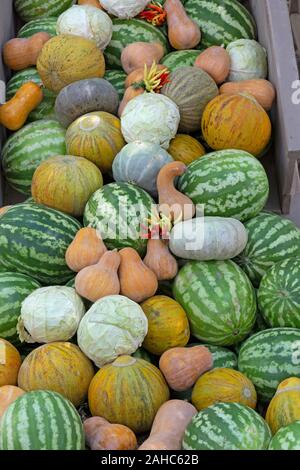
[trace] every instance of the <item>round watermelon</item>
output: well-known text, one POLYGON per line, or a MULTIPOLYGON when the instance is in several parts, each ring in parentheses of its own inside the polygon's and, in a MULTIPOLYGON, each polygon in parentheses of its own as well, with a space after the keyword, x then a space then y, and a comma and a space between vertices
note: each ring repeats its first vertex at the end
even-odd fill
POLYGON ((74 4, 76 0, 14 0, 14 4, 16 11, 21 19, 26 22, 43 17, 56 17, 69 8, 74 4))
POLYGON ((125 92, 125 81, 127 77, 126 73, 120 70, 106 70, 104 77, 109 83, 111 83, 118 93, 120 101, 121 101, 125 92))
POLYGON ((178 51, 173 51, 162 58, 161 63, 167 67, 170 72, 174 71, 181 67, 193 66, 196 59, 202 51, 199 50, 182 50, 178 51))
POLYGON ((269 446, 269 450, 282 450, 286 451, 293 450, 300 450, 300 421, 296 421, 280 429, 274 436, 271 441, 269 446))
POLYGON ((30 21, 23 26, 18 32, 17 37, 22 38, 26 38, 30 37, 35 34, 41 32, 45 32, 52 36, 56 36, 56 31, 57 17, 41 17, 43 18, 38 18, 30 21))

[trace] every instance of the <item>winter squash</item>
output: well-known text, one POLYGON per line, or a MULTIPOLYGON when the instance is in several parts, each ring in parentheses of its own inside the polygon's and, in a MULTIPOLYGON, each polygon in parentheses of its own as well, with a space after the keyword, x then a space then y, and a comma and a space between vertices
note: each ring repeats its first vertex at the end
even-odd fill
POLYGON ((125 144, 120 127, 120 120, 116 117, 106 112, 91 112, 82 116, 75 120, 69 127, 66 134, 66 138, 67 152, 70 154, 84 157, 96 164, 103 174, 111 170, 113 161, 118 152, 122 149, 125 144))
POLYGON ((158 287, 158 282, 155 274, 144 264, 137 251, 132 248, 122 248, 119 253, 121 260, 119 271, 120 289, 121 294, 138 303, 154 295, 158 287))
POLYGON ((37 167, 33 176, 31 188, 32 196, 35 202, 42 204, 69 214, 75 216, 82 216, 84 211, 85 206, 90 197, 95 191, 103 186, 103 179, 100 170, 91 162, 86 159, 69 155, 63 156, 56 156, 48 158, 37 167))
POLYGON ((192 403, 197 409, 199 411, 218 402, 236 402, 254 409, 256 408, 257 396, 255 388, 251 381, 242 373, 233 369, 225 368, 214 368, 214 369, 203 374, 197 381, 194 386, 192 393, 192 403))
POLYGON ((192 136, 183 134, 177 134, 174 139, 171 140, 170 145, 168 149, 168 153, 172 156, 174 160, 179 161, 187 165, 191 164, 195 160, 206 154, 206 151, 202 144, 192 136))
POLYGON ((105 61, 102 53, 94 41, 78 36, 63 34, 52 38, 45 44, 37 60, 37 69, 46 88, 57 93, 63 88, 69 84, 79 80, 91 78, 103 78, 105 71, 105 61))
POLYGON ((17 71, 22 70, 33 65, 36 65, 38 57, 44 45, 52 37, 47 33, 43 32, 39 32, 28 38, 16 38, 12 39, 6 43, 3 48, 3 59, 6 66, 12 70, 17 71))
POLYGON ((136 437, 132 430, 123 425, 117 424, 112 424, 103 418, 99 417, 93 417, 85 420, 84 423, 85 438, 88 445, 91 450, 135 450, 137 446, 137 442, 136 437))
POLYGON ((163 86, 161 93, 175 102, 179 108, 180 116, 179 132, 186 133, 196 132, 199 128, 199 123, 206 105, 218 95, 218 89, 216 84, 210 76, 204 71, 195 67, 181 67, 171 73, 169 77, 169 83, 163 86))
POLYGON ((100 0, 78 0, 78 5, 89 5, 103 10, 103 8, 100 3, 100 0))
POLYGON ((163 240, 153 238, 155 239, 149 239, 147 245, 147 251, 146 256, 143 261, 146 266, 154 272, 158 280, 158 281, 169 280, 173 279, 177 275, 178 269, 178 265, 176 260, 169 250, 167 242, 163 240))
POLYGON ((224 82, 228 76, 230 71, 230 57, 227 51, 223 47, 217 46, 211 46, 202 52, 196 59, 194 66, 199 68, 203 70, 208 73, 217 84, 220 84, 224 82))
POLYGON ((5 385, 0 387, 0 420, 3 415, 8 407, 12 403, 18 398, 25 393, 22 389, 16 386, 12 385, 5 385))
POLYGON ((17 349, 9 342, 1 338, 0 339, 0 387, 4 385, 17 385, 17 380, 18 372, 21 365, 21 357, 17 349))
POLYGON ((118 295, 120 292, 120 284, 117 273, 121 259, 119 253, 116 251, 106 251, 101 257, 97 264, 85 267, 78 273, 75 279, 75 288, 79 295, 93 302, 95 302, 103 297, 111 295, 118 295))
POLYGON ((182 446, 182 440, 185 429, 193 417, 197 414, 197 410, 193 405, 182 400, 169 400, 160 407, 155 417, 151 430, 150 435, 139 448, 139 450, 181 450, 182 446))
POLYGON ((202 133, 207 143, 211 148, 216 150, 231 149, 238 149, 246 151, 255 156, 260 155, 270 141, 272 129, 270 118, 266 112, 262 107, 251 95, 238 94, 236 95, 220 95, 210 102, 205 109, 202 119, 202 133))
POLYGON ((117 17, 118 18, 122 18, 126 19, 135 17, 142 11, 143 11, 149 1, 150 0, 122 0, 121 2, 118 0, 104 0, 100 3, 108 13, 117 17))
POLYGON ((77 345, 67 342, 54 342, 52 343, 43 345, 33 350, 24 360, 20 368, 18 376, 18 386, 26 391, 43 390, 50 390, 59 393, 72 402, 74 406, 78 406, 83 402, 87 395, 89 385, 94 375, 94 369, 91 362, 80 350, 77 345))
POLYGON ((56 99, 55 108, 56 117, 63 126, 67 127, 79 117, 87 113, 95 111, 102 111, 116 115, 118 110, 119 100, 118 94, 114 87, 106 80, 99 78, 90 78, 92 79, 80 80, 68 85, 61 90, 56 99))
POLYGON ((181 306, 172 298, 162 295, 158 295, 150 298, 143 302, 141 306, 148 320, 148 332, 143 343, 143 347, 149 352, 159 356, 163 353, 171 348, 184 346, 188 343, 190 335, 189 323, 185 312, 181 306))
POLYGON ((107 250, 101 238, 100 234, 94 228, 90 227, 84 227, 78 231, 74 239, 67 249, 65 258, 67 264, 72 271, 78 272, 84 268, 95 264, 99 261, 102 256, 107 250))
POLYGON ((101 368, 94 377, 91 382, 88 395, 89 407, 93 416, 99 416, 103 417, 112 423, 122 424, 129 427, 136 433, 146 432, 150 429, 155 416, 161 405, 169 399, 169 389, 161 373, 158 368, 144 360, 126 356, 121 356, 112 363, 101 368), (122 392, 122 400, 117 399, 121 390, 122 392))
POLYGON ((177 50, 181 50, 192 49, 200 43, 201 39, 201 32, 199 27, 187 14, 181 1, 179 0, 166 0, 164 4, 164 8, 167 14, 168 35, 169 41, 173 48, 177 50))
POLYGON ((268 407, 266 415, 266 420, 270 427, 274 435, 279 429, 288 425, 295 421, 300 420, 300 379, 296 377, 291 377, 281 382, 278 387, 277 390, 268 407))
POLYGON ((263 108, 267 111, 271 109, 274 102, 276 96, 276 92, 274 87, 270 81, 262 79, 252 79, 250 80, 246 80, 233 82, 229 82, 225 83, 221 86, 219 90, 221 95, 226 94, 230 95, 235 94, 244 93, 252 95, 263 108))
POLYGON ((135 42, 126 46, 123 50, 121 54, 121 61, 123 70, 128 74, 139 68, 146 66, 150 67, 154 63, 159 63, 164 55, 165 51, 163 46, 159 42, 155 43, 141 42, 135 42))

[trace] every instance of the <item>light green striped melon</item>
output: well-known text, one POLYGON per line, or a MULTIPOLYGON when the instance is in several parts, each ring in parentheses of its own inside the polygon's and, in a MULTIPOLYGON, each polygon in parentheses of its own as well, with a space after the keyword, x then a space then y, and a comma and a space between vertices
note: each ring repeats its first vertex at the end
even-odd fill
POLYGON ((4 174, 9 184, 19 192, 30 195, 31 193, 31 183, 34 172, 41 162, 52 156, 63 155, 66 153, 65 137, 66 130, 55 120, 43 119, 26 125, 10 137, 3 148, 2 153, 2 161, 4 174))
POLYGON ((27 38, 37 33, 41 32, 45 32, 52 36, 56 36, 56 29, 57 17, 46 17, 48 18, 41 17, 43 18, 38 18, 30 21, 23 26, 18 32, 18 38, 27 38))
POLYGON ((42 17, 53 17, 58 16, 64 11, 72 6, 75 2, 75 0, 14 0, 14 4, 16 11, 21 19, 26 22, 42 17))
POLYGON ((244 339, 251 330, 255 322, 256 310, 256 300, 254 290, 248 278, 234 262, 229 261, 192 261, 187 263, 179 272, 174 282, 173 290, 175 299, 182 305, 188 317, 193 335, 204 342, 220 346, 233 345, 244 339))
POLYGON ((267 201, 269 192, 269 187, 268 178, 264 169, 260 162, 254 157, 248 153, 240 150, 224 150, 208 154, 196 160, 189 165, 186 172, 180 177, 178 186, 179 190, 191 198, 194 204, 202 205, 206 216, 232 217, 241 221, 245 221, 256 216, 264 207, 267 201))
MULTIPOLYGON (((18 72, 11 78, 7 84, 6 91, 6 99, 7 101, 11 99, 19 89, 22 85, 30 81, 39 84, 37 85, 42 85, 42 81, 36 69, 34 68, 29 68, 18 72)), ((55 117, 54 107, 55 103, 56 95, 48 89, 43 88, 43 93, 44 97, 41 103, 30 113, 28 117, 28 121, 34 121, 47 118, 50 119, 55 117)))
POLYGON ((125 81, 127 77, 126 73, 120 70, 106 70, 104 77, 107 81, 111 83, 114 87, 118 93, 120 101, 121 101, 125 92, 125 81))
POLYGON ((295 421, 287 426, 280 428, 278 432, 274 435, 271 441, 269 446, 269 450, 281 450, 285 451, 296 450, 300 450, 300 421, 295 421))
POLYGON ((40 390, 26 393, 19 398, 8 407, 0 423, 0 450, 85 450, 85 443, 83 427, 80 417, 76 409, 71 402, 58 393, 50 391, 44 391, 40 390))
POLYGON ((290 377, 300 377, 300 329, 288 328, 275 328, 260 332, 252 336, 244 342, 240 350, 238 360, 238 369, 248 377, 253 383, 259 395, 262 400, 270 400, 274 395, 279 384, 284 380, 290 377))
POLYGON ((14 344, 18 344, 17 325, 18 319, 21 313, 21 305, 24 299, 35 290, 40 287, 40 284, 35 280, 24 274, 9 272, 0 272, 0 338, 3 338, 14 344))
POLYGON ((192 420, 187 427, 183 439, 183 449, 189 450, 266 450, 272 437, 269 427, 262 417, 252 409, 246 406, 236 403, 218 403, 203 410, 194 416, 192 420))
POLYGON ((228 45, 229 43, 238 39, 256 39, 256 27, 254 19, 247 9, 237 0, 186 0, 185 7, 187 13, 200 27, 202 34, 202 38, 200 46, 207 47, 214 45, 228 45))
POLYGON ((162 64, 166 66, 169 70, 171 72, 172 72, 181 67, 193 66, 196 59, 199 55, 201 51, 199 50, 183 50, 179 51, 175 51, 170 53, 163 57, 161 61, 162 64))
POLYGON ((123 48, 132 43, 137 42, 159 42, 164 47, 166 55, 168 51, 168 41, 166 37, 160 29, 145 21, 134 18, 135 19, 113 19, 113 32, 111 41, 104 52, 106 65, 108 69, 122 69, 121 60, 121 55, 123 48))
POLYGON ((68 247, 73 240, 77 232, 81 227, 80 223, 74 218, 56 210, 40 205, 33 203, 23 203, 13 206, 1 216, 0 223, 0 266, 7 271, 17 272, 26 274, 46 285, 64 284, 71 278, 73 274, 65 263, 65 254, 68 247))

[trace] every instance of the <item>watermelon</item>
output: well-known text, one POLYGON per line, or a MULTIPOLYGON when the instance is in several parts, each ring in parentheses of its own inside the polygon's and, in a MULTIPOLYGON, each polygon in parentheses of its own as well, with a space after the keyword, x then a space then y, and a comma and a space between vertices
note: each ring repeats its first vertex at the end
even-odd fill
POLYGON ((0 427, 0 450, 85 450, 85 443, 83 427, 79 414, 71 402, 58 393, 50 391, 45 391, 39 390, 26 393, 20 397, 8 407, 1 420, 0 427))
POLYGON ((13 188, 22 193, 31 195, 31 183, 34 172, 41 162, 52 156, 66 154, 65 135, 66 131, 56 120, 44 119, 26 125, 10 137, 3 148, 2 153, 2 161, 4 173, 7 180, 13 188))
POLYGON ((247 277, 239 267, 232 260, 226 261, 208 261, 204 262, 194 261, 188 262, 179 272, 174 282, 173 290, 175 299, 182 305, 188 317, 193 335, 204 342, 220 346, 236 344, 246 337, 251 330, 255 322, 256 310, 256 301, 254 289, 247 277))
POLYGON ((121 60, 121 55, 123 48, 132 43, 137 42, 159 42, 164 48, 166 54, 168 51, 168 41, 166 37, 160 29, 145 21, 137 19, 117 19, 113 19, 113 32, 111 41, 104 52, 106 65, 108 69, 122 69, 121 60))
POLYGON ((187 167, 187 171, 180 177, 178 186, 179 190, 191 198, 194 204, 202 205, 206 216, 210 216, 231 217, 243 221, 247 220, 257 215, 264 207, 268 198, 269 190, 268 178, 264 169, 260 162, 249 153, 239 150, 224 150, 208 154, 194 161, 187 167))
POLYGON ((300 421, 296 421, 284 427, 279 429, 272 439, 269 446, 269 450, 282 450, 286 451, 293 450, 300 450, 300 421))
POLYGON ((181 67, 193 66, 196 59, 199 55, 201 51, 197 50, 182 50, 178 51, 175 51, 170 53, 163 57, 161 61, 162 64, 166 66, 169 70, 171 72, 172 72, 181 67))
POLYGON ((300 230, 293 222, 278 215, 266 212, 262 212, 254 218, 246 222, 245 226, 248 233, 248 242, 245 249, 235 260, 242 268, 251 280, 255 287, 258 287, 261 280, 269 268, 276 263, 288 258, 300 257, 300 230))
POLYGON ((125 81, 128 75, 124 72, 119 70, 106 70, 104 77, 107 81, 111 83, 114 87, 118 93, 120 101, 121 101, 125 92, 125 81))
MULTIPOLYGON (((36 69, 34 68, 29 68, 18 72, 11 78, 7 84, 6 91, 6 99, 7 101, 11 99, 22 85, 30 81, 38 84, 42 86, 42 81, 36 69)), ((42 101, 35 110, 34 110, 29 114, 28 121, 34 121, 46 118, 54 118, 55 116, 54 108, 56 97, 54 93, 47 89, 43 87, 43 93, 44 97, 42 101)))
POLYGON ((142 255, 146 252, 147 239, 143 238, 143 225, 147 225, 147 220, 151 215, 151 208, 154 203, 150 195, 140 188, 136 186, 126 183, 111 183, 96 191, 89 200, 85 208, 84 215, 84 225, 93 227, 99 231, 106 245, 110 249, 120 249, 126 247, 131 247, 135 249, 142 255))
POLYGON ((18 32, 18 38, 27 38, 37 33, 41 32, 45 32, 52 36, 56 36, 56 29, 57 17, 49 17, 45 18, 41 17, 43 18, 38 18, 30 21, 23 26, 18 32))
POLYGON ((21 305, 24 299, 35 290, 40 287, 40 284, 28 276, 23 274, 8 272, 0 272, 0 337, 5 339, 14 344, 18 344, 18 337, 16 328, 18 319, 21 313, 21 305))
POLYGON ((202 33, 202 39, 200 45, 205 48, 214 45, 223 45, 227 46, 229 43, 238 39, 256 39, 256 24, 250 12, 237 0, 186 0, 185 5, 186 12, 199 26, 202 33))
POLYGON ((262 417, 252 409, 246 406, 236 403, 218 403, 204 409, 194 416, 185 431, 183 439, 183 449, 188 450, 263 450, 267 449, 272 436, 269 427, 262 417))
POLYGON ((265 401, 271 399, 275 393, 280 382, 290 377, 300 377, 300 329, 288 328, 273 328, 257 333, 245 341, 240 350, 238 360, 238 369, 248 377, 253 383, 261 399, 265 401))
POLYGON ((56 210, 40 205, 33 203, 23 203, 13 206, 0 217, 0 267, 10 271, 26 274, 45 285, 64 284, 74 275, 67 266, 65 260, 65 253, 68 247, 81 227, 80 223, 74 218, 56 210))
POLYGON ((26 22, 43 17, 57 17, 63 12, 74 4, 76 0, 14 0, 14 4, 16 11, 21 19, 26 22))

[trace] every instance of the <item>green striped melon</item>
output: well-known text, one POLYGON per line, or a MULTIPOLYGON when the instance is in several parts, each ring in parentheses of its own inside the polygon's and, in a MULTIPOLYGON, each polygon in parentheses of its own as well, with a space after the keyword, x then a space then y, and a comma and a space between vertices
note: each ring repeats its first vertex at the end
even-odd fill
POLYGON ((34 172, 41 162, 52 156, 63 155, 66 153, 65 136, 66 130, 56 120, 44 119, 26 125, 10 137, 3 148, 2 153, 2 163, 5 176, 10 185, 18 191, 25 194, 31 195, 31 183, 34 172))
POLYGON ((45 285, 64 284, 75 274, 70 271, 65 262, 65 253, 68 247, 81 227, 80 223, 74 218, 56 210, 40 205, 33 203, 23 203, 13 206, 0 217, 0 266, 8 271, 16 272, 26 274, 30 276, 45 285))
POLYGON ((235 260, 243 269, 251 280, 254 286, 258 287, 261 280, 268 270, 276 263, 286 259, 300 256, 300 230, 293 222, 278 215, 266 212, 262 212, 252 219, 246 222, 245 226, 248 233, 248 242, 245 249, 235 260))
POLYGON ((175 298, 185 310, 189 320, 193 336, 205 342, 220 346, 233 345, 244 339, 251 330, 255 322, 256 310, 256 300, 254 290, 249 280, 242 270, 232 260, 226 261, 192 261, 187 263, 179 272, 175 279, 173 289, 175 298))
POLYGON ((56 36, 56 29, 57 17, 46 17, 48 18, 41 17, 43 18, 38 18, 30 21, 23 26, 18 32, 18 38, 26 38, 30 37, 35 34, 41 32, 45 32, 52 36, 56 36))
POLYGON ((300 329, 288 328, 273 328, 257 333, 245 341, 240 350, 238 360, 238 369, 248 377, 253 383, 259 395, 262 400, 270 400, 274 395, 279 384, 284 380, 290 377, 300 377, 300 329))
POLYGON ((191 198, 194 204, 202 205, 206 216, 210 216, 231 217, 243 221, 247 220, 257 215, 264 207, 268 198, 269 190, 268 178, 264 169, 260 162, 249 153, 239 150, 224 150, 208 154, 194 161, 187 167, 187 171, 179 179, 179 190, 191 198))
POLYGON ((26 22, 42 17, 57 17, 63 12, 74 4, 76 0, 14 0, 14 4, 16 11, 21 19, 26 22))
POLYGON ((256 39, 256 27, 254 19, 247 9, 237 0, 186 0, 185 7, 187 13, 200 27, 202 34, 202 38, 200 46, 207 47, 214 45, 223 45, 227 46, 229 43, 238 39, 256 39))
POLYGON ((182 50, 178 51, 174 51, 164 56, 161 62, 164 65, 168 68, 170 72, 172 72, 181 67, 193 66, 196 59, 199 56, 200 52, 199 50, 182 50))
POLYGON ((300 450, 300 421, 296 421, 289 424, 289 425, 279 429, 279 430, 273 437, 271 441, 269 446, 269 450, 282 450, 286 451, 295 450, 300 450))
POLYGON ((85 450, 85 443, 83 427, 80 417, 76 409, 71 402, 58 393, 50 391, 44 391, 40 390, 26 393, 20 397, 8 407, 0 423, 0 450, 85 450))
POLYGON ((237 358, 236 354, 232 351, 226 348, 218 346, 216 346, 208 344, 201 344, 206 347, 207 347, 212 354, 213 358, 213 368, 226 368, 237 369, 237 358))
POLYGON ((21 313, 21 305, 24 299, 35 290, 40 287, 40 284, 35 280, 24 274, 9 272, 0 272, 0 337, 5 339, 14 344, 18 344, 19 342, 16 328, 18 319, 21 313))
POLYGON ((160 29, 145 21, 133 18, 134 19, 113 19, 113 32, 111 41, 104 52, 106 65, 108 69, 122 69, 121 60, 121 55, 123 48, 132 43, 137 42, 159 42, 164 48, 166 54, 168 51, 168 41, 166 37, 160 29))
POLYGON ((147 220, 151 215, 151 207, 154 202, 150 195, 140 188, 131 184, 125 183, 111 183, 96 191, 89 200, 85 208, 84 215, 84 225, 93 227, 99 231, 106 245, 110 249, 120 249, 126 247, 131 247, 136 249, 142 256, 145 252, 148 240, 142 237, 143 231, 143 224, 147 225, 147 220))
POLYGON ((183 439, 183 449, 190 450, 267 450, 272 435, 269 427, 262 417, 254 410, 238 403, 218 403, 204 409, 194 416, 185 431, 183 439))
MULTIPOLYGON (((11 78, 7 84, 6 91, 6 99, 7 101, 11 99, 19 89, 22 85, 30 81, 38 84, 42 86, 42 81, 36 69, 37 68, 29 68, 18 72, 11 78)), ((34 121, 47 118, 50 119, 55 117, 54 107, 55 105, 56 95, 48 89, 43 88, 43 93, 44 97, 41 103, 29 114, 28 121, 34 121)))
POLYGON ((120 70, 106 70, 104 77, 107 81, 111 83, 114 87, 118 93, 120 101, 121 101, 125 92, 125 81, 127 77, 126 73, 120 70))

